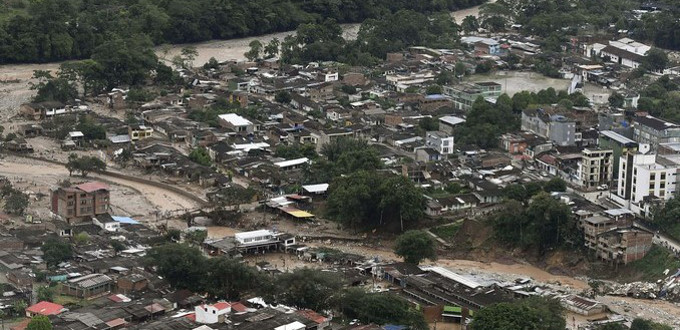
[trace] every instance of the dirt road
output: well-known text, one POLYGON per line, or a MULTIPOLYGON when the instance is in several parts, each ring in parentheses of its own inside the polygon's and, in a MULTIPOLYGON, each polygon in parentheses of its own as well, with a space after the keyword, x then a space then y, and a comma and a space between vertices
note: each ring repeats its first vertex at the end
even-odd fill
MULTIPOLYGON (((42 182, 49 183, 54 186, 58 181, 69 178, 68 173, 65 167, 44 162, 13 157, 7 157, 0 162, 0 174, 9 177, 15 177, 27 179, 38 177, 43 178, 42 182)), ((197 207, 196 203, 184 197, 172 192, 161 189, 157 187, 144 184, 123 179, 97 175, 94 174, 90 176, 94 179, 101 178, 113 183, 132 188, 140 193, 142 197, 148 200, 155 210, 149 210, 149 214, 155 213, 156 210, 160 212, 170 212, 179 209, 192 209, 197 207)), ((125 207, 126 201, 119 201, 122 207, 125 207)), ((134 201, 127 201, 128 204, 134 201)))

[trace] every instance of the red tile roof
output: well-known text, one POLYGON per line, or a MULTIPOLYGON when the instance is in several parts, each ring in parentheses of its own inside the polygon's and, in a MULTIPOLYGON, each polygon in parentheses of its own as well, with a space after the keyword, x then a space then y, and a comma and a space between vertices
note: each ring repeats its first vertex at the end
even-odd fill
POLYGON ((240 313, 248 311, 246 306, 239 302, 234 302, 236 303, 231 303, 231 307, 233 311, 240 313))
POLYGON ((327 319, 313 310, 300 310, 296 312, 305 318, 315 322, 318 324, 322 324, 322 323, 326 322, 327 319))
POLYGON ((65 308, 61 305, 46 301, 42 301, 25 309, 27 311, 33 314, 46 315, 44 316, 53 315, 59 315, 63 310, 65 308))
POLYGON ((110 327, 115 327, 123 325, 128 323, 123 319, 121 318, 119 318, 106 322, 106 325, 110 327))
POLYGON ((196 314, 194 313, 190 313, 192 314, 188 314, 185 316, 184 317, 190 320, 195 322, 196 320, 196 314))
POLYGON ((74 186, 82 191, 89 192, 87 193, 92 192, 100 190, 109 190, 109 186, 107 184, 100 182, 89 182, 74 186))
POLYGON ((228 308, 232 306, 229 303, 225 302, 219 302, 213 305, 217 310, 223 310, 228 308))

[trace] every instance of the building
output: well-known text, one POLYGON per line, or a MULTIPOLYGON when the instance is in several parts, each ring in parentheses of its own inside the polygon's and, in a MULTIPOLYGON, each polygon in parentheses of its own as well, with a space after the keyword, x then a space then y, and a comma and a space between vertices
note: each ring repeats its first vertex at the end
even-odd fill
POLYGON ((480 37, 476 36, 468 36, 460 38, 462 43, 474 48, 475 54, 492 55, 499 55, 501 52, 501 46, 499 42, 491 38, 480 37))
POLYGON ((128 128, 128 134, 130 138, 131 141, 135 141, 151 137, 154 131, 152 127, 143 125, 139 125, 135 124, 136 125, 129 125, 128 128))
POLYGON ((638 143, 633 140, 626 137, 613 131, 607 130, 599 131, 599 140, 598 144, 601 149, 611 149, 613 152, 613 177, 618 178, 619 163, 620 157, 628 153, 637 151, 638 143))
POLYGON ((110 194, 108 185, 100 182, 88 182, 67 188, 58 188, 51 192, 52 212, 61 217, 70 224, 81 220, 109 212, 110 194))
POLYGON ((227 114, 223 114, 218 116, 219 122, 222 127, 233 129, 235 132, 242 133, 253 133, 259 129, 254 123, 247 119, 237 114, 233 113, 229 113, 227 114))
POLYGON ((478 82, 476 83, 469 83, 453 86, 443 86, 443 90, 444 94, 450 96, 453 101, 453 108, 463 110, 467 111, 471 109, 475 101, 480 97, 487 100, 491 100, 495 101, 502 93, 502 85, 494 82, 478 82))
POLYGON ((225 322, 227 314, 228 314, 232 311, 231 304, 225 302, 219 302, 212 305, 203 304, 195 307, 195 319, 197 323, 204 324, 210 324, 221 323, 225 322))
POLYGON ((633 213, 629 210, 625 209, 614 209, 605 211, 603 215, 596 215, 579 220, 579 226, 583 230, 584 236, 585 246, 591 249, 595 250, 598 243, 598 236, 603 233, 610 231, 617 228, 625 228, 632 225, 634 217, 633 213))
POLYGON ((607 59, 611 62, 631 68, 638 68, 643 63, 644 59, 651 47, 628 38, 621 38, 623 39, 609 41, 608 45, 600 49, 598 46, 595 51, 599 50, 599 54, 595 53, 595 55, 600 55, 600 57, 607 59))
POLYGON ((604 185, 610 186, 613 176, 613 150, 609 149, 584 149, 582 152, 582 158, 578 165, 579 177, 581 182, 581 186, 587 189, 594 189, 604 185))
POLYGON ((419 100, 419 106, 422 111, 430 112, 438 109, 444 107, 451 106, 452 104, 451 100, 447 96, 439 94, 431 94, 433 95, 428 95, 423 98, 419 100))
POLYGON ((53 115, 57 113, 65 113, 66 111, 64 104, 54 101, 55 102, 49 101, 50 102, 30 103, 22 104, 20 107, 20 114, 28 119, 33 120, 41 120, 46 118, 51 114, 53 115))
POLYGON ((570 295, 560 299, 561 305, 566 309, 572 312, 582 315, 589 316, 598 314, 606 312, 606 306, 600 302, 579 296, 575 295, 570 295))
POLYGON ((427 131, 426 134, 426 139, 425 146, 433 149, 445 157, 448 155, 454 154, 455 151, 454 146, 454 137, 444 132, 438 131, 427 131))
POLYGON ((521 125, 521 130, 530 131, 551 141, 558 146, 572 146, 576 144, 576 123, 574 120, 559 114, 550 114, 543 109, 527 109, 522 112, 521 125))
POLYGON ((644 229, 643 228, 620 228, 602 234, 598 236, 597 256, 602 259, 615 264, 626 264, 630 262, 638 260, 644 257, 651 248, 654 234, 644 229))
POLYGON ((652 150, 656 150, 660 143, 675 143, 680 142, 680 125, 650 116, 646 116, 642 117, 635 117, 633 124, 633 140, 641 144, 647 144, 651 145, 652 150))
POLYGON ((285 250, 296 244, 295 236, 283 233, 278 233, 268 230, 257 230, 255 231, 237 233, 232 237, 227 237, 217 240, 204 242, 203 246, 207 253, 214 255, 220 255, 225 254, 229 255, 249 253, 259 253, 269 251, 285 250))
POLYGON ((114 284, 113 279, 106 275, 100 274, 91 274, 72 279, 62 283, 61 294, 73 296, 84 299, 96 298, 108 294, 112 291, 114 284))
POLYGON ((65 311, 64 306, 54 303, 46 301, 42 301, 30 306, 25 309, 26 317, 32 317, 40 315, 44 316, 57 315, 65 311))
POLYGON ((640 151, 636 152, 630 152, 620 158, 619 171, 617 189, 615 193, 611 195, 612 200, 628 208, 637 214, 644 216, 650 215, 650 210, 656 203, 665 201, 673 197, 676 191, 678 176, 678 171, 680 166, 676 163, 650 152, 648 145, 640 145, 640 151))
POLYGON ((441 131, 450 135, 454 134, 454 128, 459 125, 465 122, 465 119, 458 117, 450 115, 439 118, 439 131, 441 131))

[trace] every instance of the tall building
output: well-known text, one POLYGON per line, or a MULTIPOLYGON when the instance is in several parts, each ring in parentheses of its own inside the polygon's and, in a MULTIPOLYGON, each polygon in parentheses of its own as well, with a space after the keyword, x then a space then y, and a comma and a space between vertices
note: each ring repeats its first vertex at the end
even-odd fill
POLYGON ((74 186, 65 188, 60 187, 51 192, 52 210, 53 213, 60 216, 69 223, 78 222, 97 215, 107 213, 109 208, 110 198, 109 186, 100 182, 88 182, 74 186))
POLYGON ((618 133, 608 130, 600 131, 599 140, 598 144, 600 148, 613 150, 613 177, 618 179, 619 161, 621 156, 629 153, 637 151, 638 143, 618 133))
POLYGON ((426 134, 426 141, 425 146, 431 148, 435 150, 440 154, 446 156, 454 153, 454 137, 443 132, 439 131, 427 131, 426 134))
POLYGON ((521 125, 521 129, 525 131, 530 131, 540 136, 550 140, 559 146, 572 146, 576 144, 577 135, 576 132, 576 121, 563 115, 557 114, 553 114, 543 109, 527 109, 522 112, 521 125))
POLYGON ((657 150, 660 143, 675 143, 680 142, 680 125, 657 118, 649 116, 635 118, 633 125, 633 139, 639 143, 650 144, 652 150, 657 150))
POLYGON ((628 208, 639 215, 648 216, 652 206, 656 203, 662 202, 672 198, 676 191, 678 175, 680 165, 674 162, 650 152, 650 147, 647 145, 640 145, 640 151, 636 152, 630 152, 620 158, 619 168, 618 183, 616 193, 611 196, 614 201, 628 208))
POLYGON ((479 82, 475 83, 470 83, 454 86, 443 86, 443 92, 452 98, 455 109, 470 110, 475 101, 480 97, 485 99, 496 100, 502 93, 502 85, 494 82, 479 82))
POLYGON ((613 176, 613 150, 609 149, 584 149, 582 152, 582 157, 579 163, 579 176, 582 186, 587 189, 593 189, 603 185, 608 185, 611 183, 613 176))

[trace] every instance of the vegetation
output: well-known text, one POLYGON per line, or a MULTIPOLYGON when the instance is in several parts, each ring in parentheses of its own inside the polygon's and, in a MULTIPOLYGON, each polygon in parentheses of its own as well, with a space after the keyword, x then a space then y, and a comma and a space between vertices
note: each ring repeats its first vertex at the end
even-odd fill
POLYGON ((41 247, 41 251, 43 252, 43 258, 49 267, 55 266, 62 262, 70 259, 73 253, 71 245, 67 242, 58 238, 54 237, 50 237, 45 241, 41 247))
POLYGON ((431 228, 429 230, 438 237, 446 241, 451 241, 455 236, 458 232, 461 226, 462 226, 462 222, 457 222, 453 223, 431 228))
POLYGON ((680 237, 680 199, 674 197, 665 202, 663 207, 653 210, 653 222, 666 232, 676 239, 680 237))
POLYGON ((54 302, 55 292, 56 294, 55 289, 48 286, 41 286, 37 288, 37 300, 40 301, 45 301, 54 302))
POLYGON ((432 237, 427 232, 423 231, 412 230, 406 232, 397 238, 394 251, 396 255, 403 257, 406 263, 419 264, 422 260, 427 259, 434 261, 437 259, 436 247, 436 243, 432 237))
MULTIPOLYGON (((227 39, 295 29, 308 23, 318 23, 324 18, 331 19, 338 23, 361 22, 367 19, 384 16, 402 9, 420 12, 431 12, 456 9, 481 3, 481 0, 406 1, 377 0, 369 3, 359 0, 337 2, 326 0, 311 2, 300 0, 272 3, 266 0, 217 2, 208 0, 132 1, 113 0, 104 4, 71 0, 48 0, 39 2, 29 2, 28 7, 10 10, 0 16, 0 63, 61 61, 72 59, 81 59, 108 52, 113 57, 128 53, 126 44, 136 39, 152 44, 171 43, 188 43, 213 39, 227 39)), ((425 23, 433 35, 439 32, 434 25, 420 19, 402 27, 403 31, 421 30, 420 23, 425 23)), ((256 58, 262 55, 271 56, 278 47, 260 45, 256 58)), ((415 37, 421 38, 425 36, 409 33, 402 38, 409 40, 415 37)), ((122 70, 121 80, 130 77, 127 70, 122 70)))
POLYGON ((640 94, 640 98, 638 101, 638 109, 649 113, 650 115, 658 117, 674 122, 680 122, 680 87, 671 80, 669 76, 664 75, 643 89, 640 94))
POLYGON ((670 326, 666 325, 648 320, 639 318, 635 318, 637 319, 634 319, 631 325, 631 330, 670 330, 673 328, 670 326))
POLYGON ((315 145, 311 144, 299 144, 295 143, 297 144, 287 145, 281 144, 276 147, 275 152, 275 157, 280 157, 286 159, 293 159, 305 157, 312 159, 318 158, 318 154, 316 152, 315 145))
POLYGON ((327 272, 320 272, 316 270, 307 268, 301 268, 290 273, 286 273, 278 276, 275 281, 274 300, 283 304, 301 309, 310 309, 318 311, 326 310, 333 306, 333 301, 342 285, 335 274, 327 272))
POLYGON ((626 267, 631 269, 631 271, 639 275, 643 280, 654 281, 659 280, 660 276, 664 271, 666 269, 680 269, 680 261, 669 249, 657 245, 653 245, 648 253, 641 259, 629 263, 626 267))
POLYGON ((75 154, 70 154, 68 158, 67 164, 65 166, 68 171, 70 176, 75 172, 80 172, 82 177, 86 177, 88 173, 93 172, 101 172, 106 170, 106 163, 98 158, 90 156, 80 156, 80 157, 75 154))
POLYGON ((47 316, 39 315, 33 317, 25 329, 28 330, 51 330, 54 328, 53 327, 47 316))
POLYGON ((562 314, 563 309, 558 300, 542 297, 531 297, 518 302, 508 303, 500 303, 488 306, 475 313, 475 317, 470 325, 470 329, 475 330, 500 330, 533 329, 558 330, 566 329, 566 322, 562 314))
POLYGON ((208 234, 206 230, 194 230, 185 234, 185 240, 190 244, 195 246, 199 246, 204 242, 208 235, 208 234))
POLYGON ((492 218, 493 225, 497 238, 506 243, 521 248, 533 250, 542 255, 549 250, 570 243, 578 242, 583 237, 576 226, 576 222, 571 216, 571 212, 568 206, 544 192, 536 194, 526 208, 520 202, 513 200, 506 201, 504 209, 492 218))
POLYGON ((200 147, 193 149, 189 155, 189 159, 198 164, 205 166, 210 166, 212 162, 212 160, 209 154, 207 149, 203 147, 200 147))
POLYGON ((339 308, 345 318, 352 320, 356 319, 365 324, 392 324, 407 325, 411 329, 428 329, 422 313, 416 310, 405 300, 393 294, 385 293, 368 293, 361 289, 357 288, 353 288, 346 291, 339 300, 339 308))
POLYGON ((155 267, 158 274, 162 276, 174 287, 180 289, 189 289, 195 292, 207 292, 212 298, 238 300, 243 293, 252 291, 259 287, 262 280, 257 270, 236 260, 223 257, 207 259, 197 248, 182 244, 171 243, 150 249, 147 259, 148 264, 155 267))
POLYGON ((15 189, 11 189, 9 193, 5 198, 5 202, 4 209, 7 213, 21 215, 28 206, 29 204, 29 199, 27 195, 20 191, 15 189))

